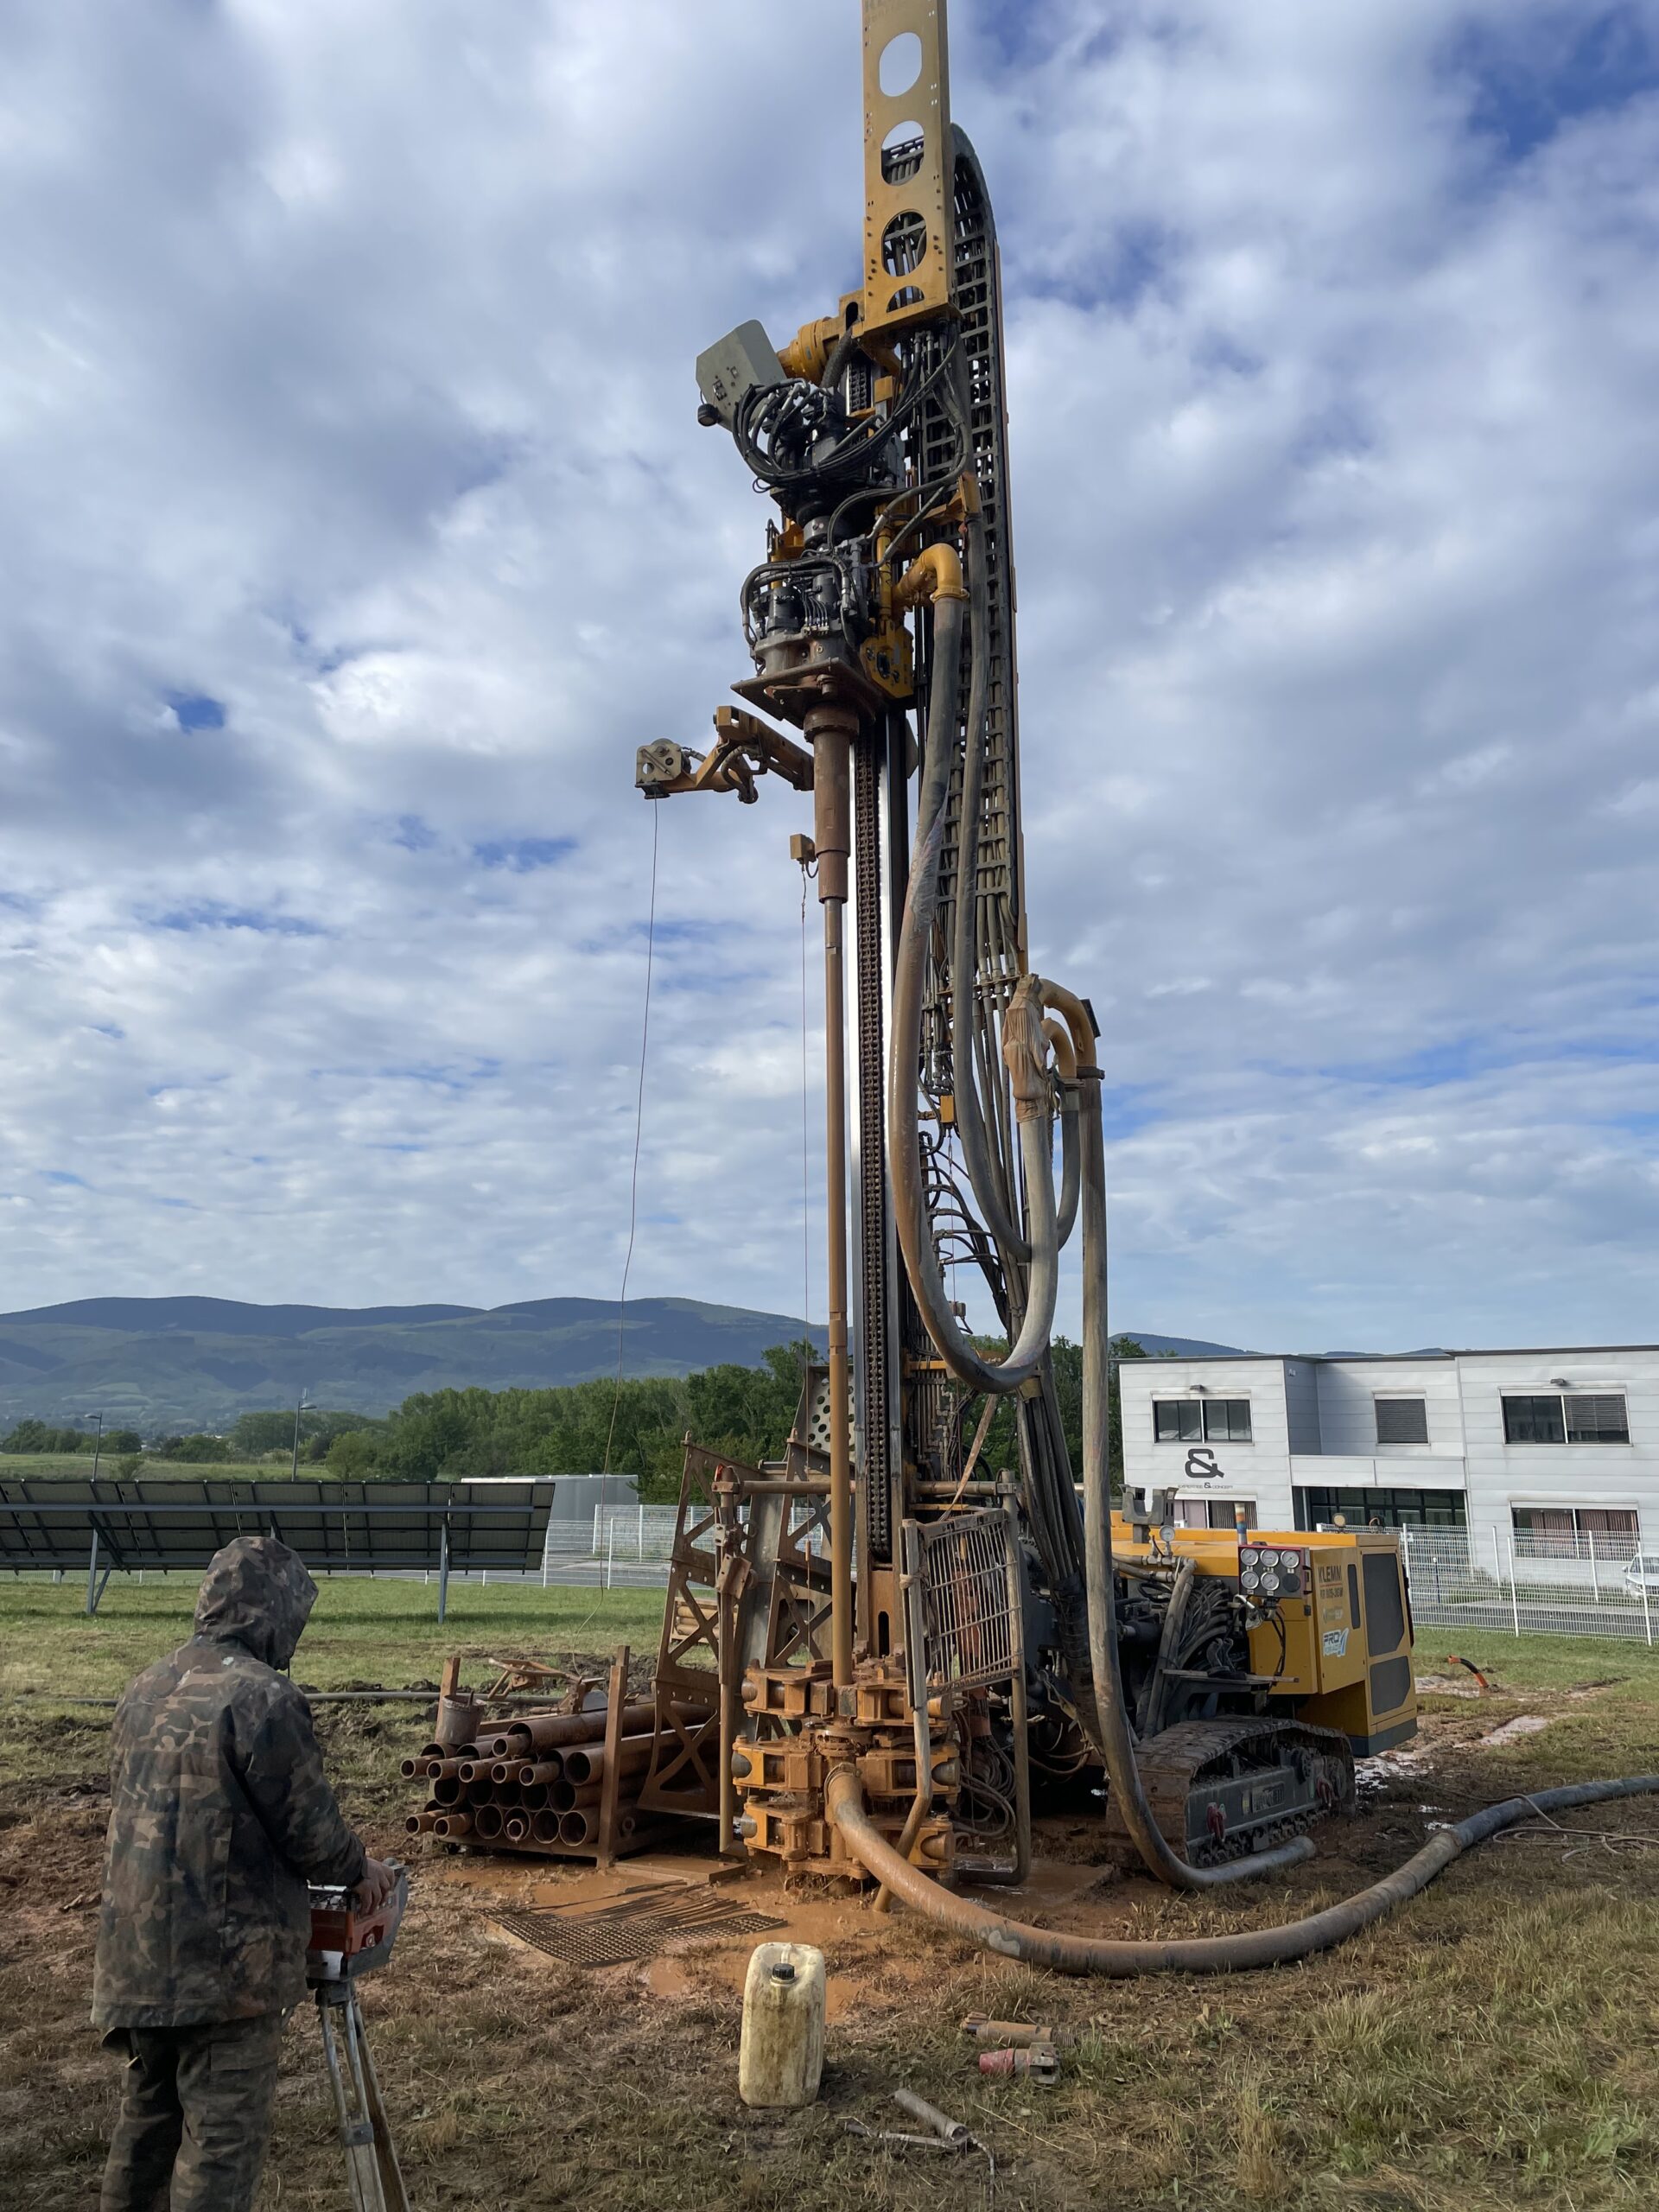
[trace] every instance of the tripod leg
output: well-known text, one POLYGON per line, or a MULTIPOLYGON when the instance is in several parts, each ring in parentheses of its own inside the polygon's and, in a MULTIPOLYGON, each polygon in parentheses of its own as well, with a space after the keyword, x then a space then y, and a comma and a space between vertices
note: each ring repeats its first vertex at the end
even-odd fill
POLYGON ((332 2001, 320 1991, 318 2003, 327 2067, 334 2101, 339 2133, 345 2151, 353 2212, 389 2212, 381 2188, 374 2125, 369 2114, 361 2063, 360 2025, 354 1990, 348 1990, 345 1999, 332 2001), (345 2044, 345 2064, 341 2062, 340 2043, 345 2044))
POLYGON ((368 2116, 371 2123, 383 2204, 388 2212, 411 2212, 380 2093, 372 2059, 353 1992, 353 2006, 357 2014, 357 2027, 368 2116))

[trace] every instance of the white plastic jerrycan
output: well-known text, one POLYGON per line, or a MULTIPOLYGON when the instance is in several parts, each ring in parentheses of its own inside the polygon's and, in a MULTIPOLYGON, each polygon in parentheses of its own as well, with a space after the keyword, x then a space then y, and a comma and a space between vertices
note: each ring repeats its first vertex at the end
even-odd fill
POLYGON ((818 2095, 823 2069, 826 2002, 825 1962, 821 1950, 807 1946, 775 1941, 760 1945, 752 1955, 746 1978, 740 2059, 740 2094, 745 2104, 758 2108, 799 2108, 813 2103, 818 2095))

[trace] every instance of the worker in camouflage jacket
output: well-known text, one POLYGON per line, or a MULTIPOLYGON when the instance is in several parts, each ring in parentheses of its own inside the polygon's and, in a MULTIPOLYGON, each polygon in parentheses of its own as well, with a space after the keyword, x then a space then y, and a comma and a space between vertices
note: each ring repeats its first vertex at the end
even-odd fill
POLYGON ((284 1675, 318 1593, 299 1557, 274 1538, 238 1538, 214 1556, 200 1587, 192 1640, 135 1679, 120 1702, 113 1729, 111 1813, 95 1974, 92 2020, 126 2061, 121 2108, 103 2183, 100 2212, 248 2212, 263 2162, 284 2018, 304 1994, 309 1883, 355 1886, 365 1910, 382 1902, 394 1880, 346 1825, 324 1774, 306 1700, 284 1675))

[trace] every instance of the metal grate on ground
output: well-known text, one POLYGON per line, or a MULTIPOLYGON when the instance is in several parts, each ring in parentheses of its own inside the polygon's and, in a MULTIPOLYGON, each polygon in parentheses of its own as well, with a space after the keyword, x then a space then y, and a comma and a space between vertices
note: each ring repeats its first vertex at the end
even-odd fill
POLYGON ((620 1914, 602 1908, 582 1916, 535 1911, 509 1911, 489 1914, 492 1923, 518 1939, 565 1963, 588 1969, 628 1962, 652 1955, 672 1940, 697 1935, 720 1938, 768 1933, 786 1924, 774 1916, 748 1910, 734 1900, 713 1899, 653 1912, 639 1910, 620 1914))

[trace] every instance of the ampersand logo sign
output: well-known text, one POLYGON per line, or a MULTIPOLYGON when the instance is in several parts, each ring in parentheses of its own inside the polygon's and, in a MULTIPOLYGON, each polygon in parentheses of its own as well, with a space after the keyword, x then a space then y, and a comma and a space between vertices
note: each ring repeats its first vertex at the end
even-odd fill
POLYGON ((1225 1473, 1216 1462, 1213 1452, 1207 1446, 1194 1446, 1187 1453, 1184 1471, 1185 1479, 1198 1481, 1225 1480, 1225 1473))

